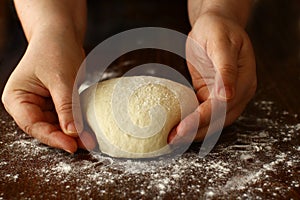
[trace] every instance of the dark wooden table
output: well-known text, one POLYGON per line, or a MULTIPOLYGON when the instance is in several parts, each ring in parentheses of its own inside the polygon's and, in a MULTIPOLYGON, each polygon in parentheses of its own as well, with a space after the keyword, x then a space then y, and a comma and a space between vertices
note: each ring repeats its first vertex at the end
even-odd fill
MULTIPOLYGON (((166 160, 151 161, 118 160, 102 155, 92 155, 84 151, 79 151, 73 155, 43 145, 22 132, 1 105, 0 110, 0 199, 150 199, 296 199, 300 199, 300 94, 299 90, 300 82, 300 4, 298 0, 283 1, 277 0, 260 0, 256 5, 252 18, 247 29, 255 47, 257 62, 259 86, 255 98, 249 104, 242 116, 232 125, 224 130, 218 144, 210 154, 202 159, 198 157, 199 144, 195 144, 181 157, 164 164, 166 160)), ((189 29, 185 2, 180 0, 159 2, 134 0, 126 3, 89 1, 90 19, 85 50, 89 51, 102 40, 120 31, 136 27, 155 26, 165 27, 187 33, 189 29), (98 8, 103 12, 95 12, 98 8), (94 26, 99 23, 103 25, 94 26)), ((26 44, 19 24, 9 1, 2 1, 0 7, 10 6, 6 13, 0 11, 1 17, 7 23, 0 23, 0 35, 5 35, 6 40, 0 42, 0 84, 1 92, 8 77, 24 51, 26 44)), ((147 50, 126 54, 115 61, 111 66, 111 70, 115 71, 121 66, 125 69, 147 62, 158 62, 178 68, 182 73, 186 73, 184 60, 166 52, 147 50)))

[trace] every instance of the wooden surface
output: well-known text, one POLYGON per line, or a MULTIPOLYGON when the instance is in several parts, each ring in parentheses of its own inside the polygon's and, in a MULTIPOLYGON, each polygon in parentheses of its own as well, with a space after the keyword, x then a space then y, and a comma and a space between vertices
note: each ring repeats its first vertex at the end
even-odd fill
MULTIPOLYGON (((210 199, 300 199, 300 97, 299 87, 300 83, 300 4, 298 0, 285 1, 275 0, 260 0, 257 4, 247 30, 253 42, 256 53, 259 85, 256 95, 238 121, 224 130, 218 144, 205 159, 198 158, 199 144, 193 144, 189 151, 180 158, 171 160, 164 158, 159 161, 134 161, 113 159, 103 155, 91 155, 83 150, 71 155, 58 150, 44 146, 22 132, 6 112, 1 104, 0 109, 0 199, 86 199, 90 198, 99 199, 210 199)), ((98 3, 89 0, 90 20, 85 48, 89 51, 102 40, 120 31, 135 27, 150 26, 159 26, 171 28, 185 33, 189 30, 185 2, 180 0, 172 1, 172 6, 165 0, 162 4, 157 1, 136 1, 118 3, 114 1, 98 3), (95 25, 103 22, 103 26, 95 25), (102 12, 96 12, 99 8, 102 12)), ((0 90, 2 90, 9 74, 20 58, 26 46, 19 24, 10 4, 10 13, 4 19, 9 22, 0 31, 7 36, 6 44, 1 44, 0 53, 0 90)), ((111 66, 111 71, 122 73, 121 69, 127 69, 144 63, 157 61, 175 67, 186 75, 185 64, 183 60, 169 53, 151 50, 128 53, 116 60, 111 66)))

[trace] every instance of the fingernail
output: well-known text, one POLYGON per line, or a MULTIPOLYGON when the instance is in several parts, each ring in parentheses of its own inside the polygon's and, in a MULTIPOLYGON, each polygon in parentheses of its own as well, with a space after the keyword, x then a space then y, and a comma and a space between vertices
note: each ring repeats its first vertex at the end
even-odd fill
POLYGON ((175 145, 180 142, 179 141, 179 140, 177 136, 175 135, 176 136, 172 136, 174 137, 170 140, 168 144, 171 145, 175 145))
POLYGON ((218 96, 223 99, 227 100, 232 98, 233 96, 233 89, 230 87, 223 87, 219 88, 218 92, 218 96))
POLYGON ((176 134, 175 134, 169 144, 174 145, 179 144, 181 142, 182 138, 182 136, 184 136, 183 132, 181 130, 181 132, 177 130, 176 134))
POLYGON ((70 122, 67 126, 67 132, 68 134, 77 133, 77 130, 75 126, 74 122, 70 122))
POLYGON ((186 121, 182 121, 180 125, 178 126, 177 130, 177 134, 179 137, 183 137, 185 134, 185 123, 184 122, 186 121))
POLYGON ((173 141, 176 135, 176 129, 173 129, 170 133, 168 138, 168 142, 167 140, 168 144, 174 143, 173 142, 175 141, 173 141))
POLYGON ((97 142, 93 136, 92 135, 92 134, 85 131, 83 131, 83 132, 80 137, 80 138, 77 139, 77 143, 80 148, 85 149, 89 151, 90 151, 96 148, 97 142))
POLYGON ((65 149, 64 148, 65 151, 72 155, 74 154, 72 151, 65 149))

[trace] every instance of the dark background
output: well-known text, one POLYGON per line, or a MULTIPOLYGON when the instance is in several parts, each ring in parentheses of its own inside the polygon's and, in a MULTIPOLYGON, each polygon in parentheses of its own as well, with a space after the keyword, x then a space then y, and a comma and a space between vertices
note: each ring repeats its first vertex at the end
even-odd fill
MULTIPOLYGON (((261 88, 265 88, 267 92, 267 98, 271 100, 275 100, 291 113, 300 113, 300 108, 299 104, 300 96, 299 90, 300 82, 300 4, 298 0, 283 1, 279 0, 260 0, 256 4, 249 22, 247 29, 253 43, 256 54, 259 85, 257 93, 260 94, 261 88)), ((133 28, 148 26, 156 26, 170 28, 185 33, 189 33, 190 27, 188 20, 186 1, 179 0, 169 1, 160 1, 156 0, 150 1, 131 0, 125 1, 102 1, 90 0, 88 3, 88 25, 85 44, 85 49, 88 52, 99 43, 105 39, 119 32, 133 28)), ((13 6, 13 2, 8 0, 1 0, 0 5, 0 91, 2 91, 4 85, 10 74, 20 59, 26 48, 27 44, 13 6)), ((172 64, 177 62, 160 55, 161 59, 170 60, 164 63, 172 64)), ((152 53, 150 52, 134 57, 137 63, 138 61, 137 57, 146 57, 152 53)))
MULTIPOLYGON (((247 30, 255 48, 257 64, 258 88, 255 96, 246 109, 242 117, 229 127, 225 129, 213 151, 203 159, 195 158, 195 153, 199 152, 199 144, 193 144, 189 151, 181 160, 191 164, 184 167, 184 163, 176 163, 177 167, 158 168, 155 174, 128 174, 109 167, 109 157, 102 160, 95 160, 87 152, 81 151, 71 155, 57 149, 47 147, 34 140, 19 129, 0 103, 0 198, 9 199, 86 199, 90 198, 99 199, 154 199, 199 199, 206 197, 207 188, 222 188, 229 180, 230 185, 237 187, 229 190, 230 193, 215 193, 214 199, 300 199, 300 148, 299 130, 300 102, 300 0, 259 0, 256 4, 249 22, 247 30), (171 188, 162 195, 155 187, 164 178, 176 181, 164 185, 171 188), (217 168, 218 164, 226 163, 225 168, 230 171, 222 178, 222 169, 217 168), (177 174, 178 167, 184 171, 180 179, 172 179, 171 174, 177 174), (71 166, 70 171, 56 172, 62 166, 71 166), (100 181, 101 185, 97 185, 97 180, 114 180, 115 182, 100 181), (144 195, 134 193, 142 189, 146 191, 144 195), (95 180, 89 177, 94 174, 98 175, 95 180), (240 181, 244 189, 235 184, 240 181), (198 191, 192 186, 199 186, 198 191)), ((170 28, 185 33, 189 33, 190 27, 188 22, 186 0, 161 1, 155 0, 148 1, 144 0, 108 1, 88 0, 89 20, 85 48, 88 52, 99 43, 105 39, 119 32, 133 28, 147 26, 156 26, 170 28)), ((25 50, 27 44, 11 0, 0 0, 0 94, 11 72, 17 64, 25 50)), ((169 53, 150 50, 129 53, 117 59, 111 66, 111 70, 122 73, 122 69, 126 69, 142 63, 155 61, 179 68, 182 73, 187 75, 185 68, 185 61, 169 53)))

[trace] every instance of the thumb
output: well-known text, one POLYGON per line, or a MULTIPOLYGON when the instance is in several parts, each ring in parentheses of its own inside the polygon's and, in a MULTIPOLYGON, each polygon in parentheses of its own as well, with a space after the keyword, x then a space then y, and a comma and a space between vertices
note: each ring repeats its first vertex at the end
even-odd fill
POLYGON ((211 52, 212 52, 210 58, 213 64, 216 71, 215 82, 215 91, 217 95, 218 98, 222 100, 229 100, 233 98, 235 94, 236 84, 238 72, 237 62, 238 56, 238 49, 235 47, 228 41, 224 41, 220 41, 215 43, 214 47, 211 52))
POLYGON ((79 96, 77 90, 75 92, 75 86, 74 89, 74 93, 73 90, 73 84, 71 84, 75 81, 62 81, 61 83, 57 83, 50 89, 50 93, 55 106, 56 111, 58 115, 59 123, 62 130, 65 134, 75 137, 78 137, 79 133, 81 133, 83 128, 82 122, 80 105, 79 96))

